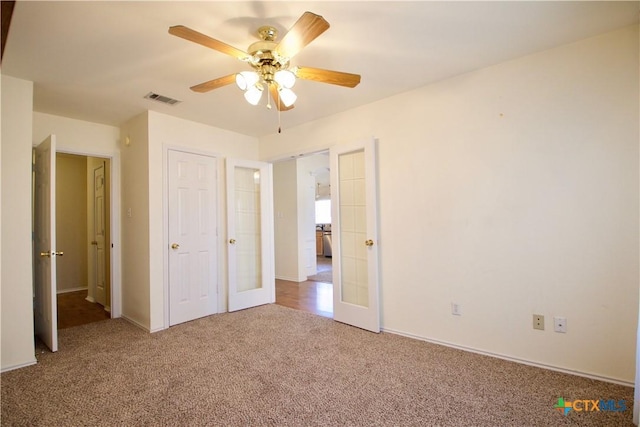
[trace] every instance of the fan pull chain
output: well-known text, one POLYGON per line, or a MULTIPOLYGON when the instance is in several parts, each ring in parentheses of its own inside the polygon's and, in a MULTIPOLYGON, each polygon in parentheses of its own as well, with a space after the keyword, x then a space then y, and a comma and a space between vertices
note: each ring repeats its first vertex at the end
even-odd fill
POLYGON ((281 131, 281 110, 280 106, 281 100, 279 96, 277 100, 278 106, 277 104, 278 116, 278 132, 280 135, 281 131))

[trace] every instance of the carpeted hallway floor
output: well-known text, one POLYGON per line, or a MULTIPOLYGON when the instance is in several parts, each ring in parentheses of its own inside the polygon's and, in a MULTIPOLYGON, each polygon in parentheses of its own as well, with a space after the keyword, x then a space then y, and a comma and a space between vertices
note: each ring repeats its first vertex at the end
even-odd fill
POLYGON ((60 331, 60 351, 55 354, 39 349, 37 365, 1 374, 2 426, 95 426, 205 426, 271 425, 276 426, 432 426, 552 426, 575 425, 622 426, 631 425, 632 388, 625 387, 513 363, 385 333, 374 334, 322 317, 272 304, 238 312, 215 315, 150 334, 120 319, 103 321, 60 331), (626 400, 628 409, 621 412, 571 412, 565 416, 553 407, 559 399, 604 399, 626 400))

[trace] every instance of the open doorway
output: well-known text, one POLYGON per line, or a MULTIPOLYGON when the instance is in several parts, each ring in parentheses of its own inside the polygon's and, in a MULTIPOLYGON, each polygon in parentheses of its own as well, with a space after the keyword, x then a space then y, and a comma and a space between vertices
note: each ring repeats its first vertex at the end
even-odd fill
POLYGON ((329 152, 320 152, 288 159, 274 163, 275 272, 276 276, 276 303, 327 317, 333 317, 333 274, 330 205, 331 193, 329 152))
POLYGON ((328 163, 328 156, 317 154, 318 158, 313 160, 311 164, 313 170, 312 175, 315 180, 315 195, 314 210, 316 245, 316 273, 308 276, 307 280, 326 283, 333 283, 332 247, 331 214, 331 196, 330 169, 328 163))
POLYGON ((58 330, 110 318, 111 287, 110 268, 110 172, 110 159, 63 153, 56 153, 56 224, 57 246, 64 252, 64 256, 57 259, 56 279, 57 321, 58 330))

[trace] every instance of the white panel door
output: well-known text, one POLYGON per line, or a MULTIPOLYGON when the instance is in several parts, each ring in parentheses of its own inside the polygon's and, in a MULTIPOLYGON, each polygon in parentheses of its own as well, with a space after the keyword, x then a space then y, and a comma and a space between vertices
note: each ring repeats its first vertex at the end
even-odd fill
POLYGON ((355 326, 375 332, 380 332, 378 245, 377 200, 376 163, 375 140, 331 149, 332 217, 334 305, 334 319, 355 326))
POLYGON ((174 325, 216 313, 218 304, 217 282, 217 166, 215 158, 191 153, 169 150, 168 155, 169 255, 169 324, 174 325))
POLYGON ((272 166, 268 163, 228 159, 226 168, 227 182, 228 229, 229 297, 228 304, 230 312, 269 303, 275 302, 274 252, 272 194, 272 166))
POLYGON ((95 247, 94 256, 95 276, 95 301, 104 307, 106 304, 106 255, 105 251, 106 235, 105 219, 106 215, 105 208, 105 168, 104 163, 94 170, 94 202, 93 206, 94 210, 94 239, 91 244, 95 247))
POLYGON ((56 272, 56 256, 60 256, 64 253, 56 251, 55 202, 55 183, 56 169, 55 156, 56 150, 55 135, 51 135, 36 147, 35 158, 34 231, 34 266, 35 270, 34 283, 35 296, 34 301, 35 333, 51 351, 55 352, 58 348, 57 329, 56 272))

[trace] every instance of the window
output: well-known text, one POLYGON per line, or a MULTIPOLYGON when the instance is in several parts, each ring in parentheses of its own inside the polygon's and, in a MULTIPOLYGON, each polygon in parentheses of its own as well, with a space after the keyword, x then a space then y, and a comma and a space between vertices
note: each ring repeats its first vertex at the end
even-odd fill
POLYGON ((315 212, 316 224, 331 224, 331 200, 317 200, 315 203, 315 212))

